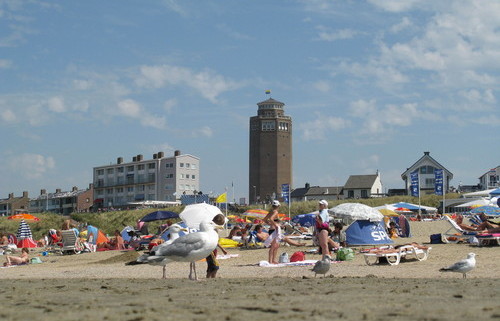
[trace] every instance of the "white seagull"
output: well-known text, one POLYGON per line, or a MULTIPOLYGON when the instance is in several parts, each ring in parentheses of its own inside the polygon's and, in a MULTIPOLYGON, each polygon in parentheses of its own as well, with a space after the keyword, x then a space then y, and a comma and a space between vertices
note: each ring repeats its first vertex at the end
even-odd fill
POLYGON ((330 256, 326 255, 325 256, 322 260, 318 260, 315 264, 311 271, 315 272, 315 278, 317 274, 321 274, 326 275, 326 274, 329 270, 331 265, 331 260, 330 256))
POLYGON ((445 272, 456 272, 461 273, 463 274, 463 278, 466 278, 466 273, 470 271, 475 268, 476 262, 475 257, 475 253, 469 253, 466 259, 461 260, 448 267, 442 268, 438 271, 445 272))
POLYGON ((190 262, 190 270, 189 279, 193 280, 197 280, 195 262, 207 257, 217 246, 219 238, 218 234, 214 229, 216 224, 212 222, 202 222, 200 225, 200 231, 181 236, 176 239, 171 243, 164 243, 157 246, 155 250, 138 258, 137 262, 163 266, 163 278, 166 279, 166 264, 173 262, 190 262))
MULTIPOLYGON (((189 230, 187 229, 182 227, 178 224, 171 224, 166 230, 170 231, 169 235, 169 239, 160 245, 164 246, 173 243, 173 241, 179 238, 179 232, 182 231, 186 232, 189 230)), ((149 253, 145 253, 138 257, 136 261, 139 263, 147 263, 147 259, 150 255, 149 253)), ((152 247, 151 251, 156 251, 159 245, 152 247)))

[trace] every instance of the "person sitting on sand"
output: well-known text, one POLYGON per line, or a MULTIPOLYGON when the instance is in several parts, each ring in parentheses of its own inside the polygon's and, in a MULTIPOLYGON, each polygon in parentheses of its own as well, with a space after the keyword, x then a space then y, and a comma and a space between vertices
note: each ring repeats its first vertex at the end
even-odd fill
POLYGON ((0 238, 0 247, 4 247, 8 245, 9 244, 9 240, 7 234, 3 232, 2 231, 0 238))
POLYGON ((121 250, 125 249, 124 242, 123 238, 119 230, 115 230, 114 235, 114 237, 109 240, 109 242, 102 243, 98 244, 98 248, 105 248, 111 250, 121 250))
POLYGON ((470 231, 483 232, 488 231, 485 233, 498 233, 494 231, 500 231, 500 226, 497 224, 492 223, 487 220, 483 221, 483 222, 476 226, 468 225, 463 223, 463 217, 462 215, 458 215, 455 219, 455 221, 459 227, 460 227, 464 230, 470 231))
POLYGON ((388 232, 388 236, 392 239, 395 239, 399 237, 398 232, 398 228, 397 230, 396 223, 394 222, 390 222, 389 225, 389 227, 387 231, 388 232))
POLYGON ((235 236, 242 236, 241 227, 237 225, 233 227, 229 233, 229 236, 228 234, 227 238, 232 240, 235 236))
POLYGON ((6 261, 4 264, 4 266, 10 266, 14 265, 27 264, 29 261, 29 249, 27 248, 22 248, 21 255, 20 257, 14 256, 6 256, 6 261))

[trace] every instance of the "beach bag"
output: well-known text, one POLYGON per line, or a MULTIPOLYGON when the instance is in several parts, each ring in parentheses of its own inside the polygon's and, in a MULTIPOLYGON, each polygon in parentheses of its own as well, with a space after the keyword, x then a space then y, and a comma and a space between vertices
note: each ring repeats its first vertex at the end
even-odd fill
POLYGON ((285 252, 281 254, 279 258, 279 263, 288 263, 290 262, 288 254, 285 252))
POLYGON ((35 258, 31 258, 30 263, 33 264, 37 264, 42 263, 41 259, 38 257, 33 257, 35 258))
POLYGON ((305 260, 305 253, 301 251, 296 251, 298 252, 293 253, 291 257, 290 258, 290 262, 300 262, 305 260))
POLYGON ((352 249, 348 248, 341 248, 337 251, 336 260, 339 261, 346 261, 353 260, 354 256, 354 252, 352 249))
POLYGON ((430 243, 433 244, 439 244, 443 243, 442 239, 442 235, 440 234, 433 234, 431 235, 430 236, 430 243))

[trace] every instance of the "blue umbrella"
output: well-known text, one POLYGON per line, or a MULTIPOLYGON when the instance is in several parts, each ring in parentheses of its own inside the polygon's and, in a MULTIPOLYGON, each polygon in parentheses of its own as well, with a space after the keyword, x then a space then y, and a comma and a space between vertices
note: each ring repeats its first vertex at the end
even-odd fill
POLYGON ((146 215, 142 218, 139 220, 143 222, 148 222, 152 221, 169 219, 178 218, 179 218, 179 214, 176 213, 171 211, 156 211, 146 215))
POLYGON ((492 206, 482 206, 475 208, 469 212, 472 214, 484 213, 487 215, 500 215, 500 207, 492 206))
POLYGON ((303 214, 297 215, 294 217, 293 217, 291 221, 296 224, 298 224, 304 227, 310 227, 315 225, 315 218, 316 214, 312 213, 308 213, 310 214, 303 214))

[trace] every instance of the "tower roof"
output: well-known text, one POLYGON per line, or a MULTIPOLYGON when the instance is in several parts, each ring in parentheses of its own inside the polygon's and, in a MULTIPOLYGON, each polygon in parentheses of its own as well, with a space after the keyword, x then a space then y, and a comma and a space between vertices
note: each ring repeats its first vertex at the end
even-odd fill
POLYGON ((276 100, 272 98, 270 98, 266 100, 261 102, 257 103, 257 105, 268 104, 278 104, 285 105, 284 103, 276 100))

